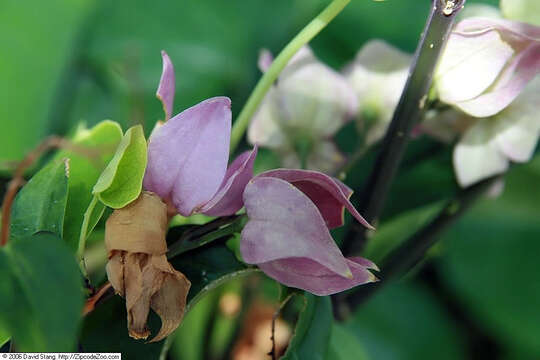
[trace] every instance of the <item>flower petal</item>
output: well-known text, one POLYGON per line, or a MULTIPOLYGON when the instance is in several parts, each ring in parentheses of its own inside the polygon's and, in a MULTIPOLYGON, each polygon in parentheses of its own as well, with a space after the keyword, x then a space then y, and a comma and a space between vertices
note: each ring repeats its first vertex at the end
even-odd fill
POLYGON ((246 187, 244 193, 244 202, 249 220, 242 232, 242 237, 240 247, 243 258, 247 263, 254 264, 266 263, 270 261, 292 258, 308 258, 326 268, 331 272, 343 277, 351 277, 351 272, 344 257, 332 238, 320 213, 311 200, 298 189, 287 182, 278 178, 256 177, 246 187))
POLYGON ((160 316, 162 323, 160 331, 152 341, 158 341, 167 336, 177 328, 182 319, 190 286, 189 280, 181 273, 175 270, 168 262, 165 254, 167 249, 165 238, 167 227, 167 207, 157 195, 147 192, 142 192, 139 198, 124 208, 115 210, 107 220, 105 230, 105 243, 109 256, 109 261, 106 267, 108 277, 116 293, 125 297, 128 322, 129 335, 135 339, 147 338, 150 334, 146 325, 150 307, 160 316))
POLYGON ((453 158, 454 167, 458 182, 462 187, 466 187, 486 178, 506 171, 509 165, 508 159, 500 152, 496 139, 496 124, 490 119, 480 119, 466 132, 454 149, 453 158))
POLYGON ((295 130, 310 133, 314 138, 331 137, 357 112, 358 102, 355 92, 346 80, 345 77, 318 60, 308 47, 304 47, 291 60, 280 76, 276 86, 277 94, 274 105, 281 113, 280 120, 285 131, 295 130))
POLYGON ((162 56, 163 66, 162 73, 159 84, 156 94, 157 98, 162 102, 165 115, 165 122, 172 116, 173 106, 175 91, 175 79, 174 68, 172 63, 167 53, 163 49, 161 52, 162 56))
POLYGON ((243 200, 242 195, 246 186, 253 176, 253 166, 257 153, 257 146, 255 146, 252 151, 247 151, 238 156, 228 168, 219 190, 210 201, 201 208, 200 212, 210 216, 225 216, 234 214, 243 207, 243 200))
POLYGON ((540 27, 521 22, 502 19, 498 19, 482 17, 466 19, 457 24, 455 32, 467 36, 471 36, 478 35, 495 30, 499 31, 505 40, 511 44, 517 45, 524 40, 540 41, 540 27))
POLYGON ((216 193, 225 175, 228 159, 231 125, 230 99, 223 97, 216 97, 204 101, 182 112, 155 130, 150 139, 148 150, 148 162, 144 182, 145 189, 156 193, 164 200, 171 200, 181 215, 188 216, 208 202, 216 193))
POLYGON ((540 42, 531 45, 520 53, 513 59, 505 70, 500 79, 492 90, 471 100, 457 103, 456 105, 465 112, 476 117, 488 117, 496 114, 508 106, 521 92, 524 88, 540 71, 540 42))
POLYGON ((360 258, 350 258, 346 260, 353 275, 352 278, 344 278, 333 273, 316 262, 309 259, 301 258, 290 258, 288 259, 278 260, 265 263, 259 264, 259 268, 266 274, 279 282, 291 287, 299 288, 320 296, 324 296, 334 294, 351 288, 355 286, 371 282, 377 281, 377 278, 367 269, 376 269, 376 266, 368 260, 360 258), (370 262, 373 265, 365 265, 370 262))
POLYGON ((279 149, 287 146, 286 134, 281 129, 279 121, 279 114, 277 114, 274 105, 276 96, 277 96, 275 88, 269 89, 269 91, 252 119, 248 130, 247 137, 250 143, 274 149, 279 149))
POLYGON ((450 37, 436 72, 434 83, 437 89, 440 99, 444 102, 452 104, 471 99, 478 96, 493 84, 507 63, 515 53, 512 47, 504 41, 496 30, 492 30, 479 34, 473 34, 453 32, 450 37))
POLYGON ((374 229, 357 211, 348 199, 352 194, 352 190, 338 180, 320 172, 305 170, 283 169, 277 169, 261 173, 256 177, 275 177, 287 181, 299 189, 310 198, 319 210, 327 225, 330 229, 341 226, 344 222, 343 215, 345 208, 363 225, 370 229, 374 229))
POLYGON ((540 133, 540 122, 538 118, 538 105, 540 98, 540 77, 530 83, 516 100, 507 108, 493 119, 497 124, 497 143, 501 152, 514 162, 525 162, 531 159, 537 144, 540 133))

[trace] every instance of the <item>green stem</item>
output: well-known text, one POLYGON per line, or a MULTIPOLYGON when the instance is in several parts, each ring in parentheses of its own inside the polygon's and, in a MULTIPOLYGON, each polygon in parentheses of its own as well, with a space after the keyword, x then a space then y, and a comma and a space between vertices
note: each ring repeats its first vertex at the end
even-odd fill
POLYGON ((85 249, 88 230, 89 225, 92 214, 98 202, 98 198, 94 195, 87 209, 84 214, 83 219, 78 246, 77 255, 78 262, 82 273, 86 278, 87 276, 86 267, 84 261, 84 253, 85 249))
MULTIPOLYGON (((439 58, 444 48, 456 16, 466 0, 449 1, 445 0, 432 0, 431 11, 421 40, 419 44, 409 73, 409 77, 383 142, 382 147, 362 195, 360 212, 368 222, 375 223, 383 209, 386 198, 409 141, 411 132, 414 127, 423 117, 426 110, 426 103, 434 72, 439 58)), ((361 252, 365 238, 365 230, 358 233, 352 229, 346 237, 344 244, 344 252, 348 255, 355 255, 361 252)))
POLYGON ((235 122, 232 129, 230 150, 231 154, 236 149, 246 130, 252 117, 266 94, 289 61, 299 49, 311 40, 337 16, 351 0, 333 0, 322 12, 307 25, 290 41, 273 62, 269 69, 267 70, 257 84, 235 122))

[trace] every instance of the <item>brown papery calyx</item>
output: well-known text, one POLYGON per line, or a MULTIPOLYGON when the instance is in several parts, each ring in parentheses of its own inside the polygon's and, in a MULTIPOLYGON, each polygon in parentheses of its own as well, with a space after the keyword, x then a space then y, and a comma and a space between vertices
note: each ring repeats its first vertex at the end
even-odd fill
POLYGON ((185 276, 171 266, 166 257, 167 247, 165 237, 167 229, 167 205, 154 193, 143 191, 138 199, 121 209, 115 210, 106 222, 105 239, 109 260, 106 267, 108 278, 116 293, 124 297, 126 301, 126 305, 129 335, 136 339, 146 339, 150 334, 147 325, 147 319, 150 307, 160 316, 162 324, 160 331, 150 342, 156 342, 162 340, 174 331, 181 322, 185 309, 187 295, 191 284, 185 276))

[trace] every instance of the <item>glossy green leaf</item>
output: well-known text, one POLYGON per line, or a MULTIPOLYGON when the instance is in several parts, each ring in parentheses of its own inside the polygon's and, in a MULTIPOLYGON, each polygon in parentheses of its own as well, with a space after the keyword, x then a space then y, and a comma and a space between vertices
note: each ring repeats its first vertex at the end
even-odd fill
POLYGON ((369 358, 364 348, 364 347, 350 330, 344 326, 337 323, 332 324, 332 334, 330 339, 330 343, 326 359, 331 360, 348 360, 352 359, 359 360, 368 360, 369 358))
POLYGON ((115 154, 99 178, 92 191, 105 205, 116 209, 124 207, 138 197, 142 189, 142 184, 147 161, 147 144, 141 124, 131 128, 126 132, 119 145, 115 154))
MULTIPOLYGON (((85 351, 122 352, 123 356, 130 359, 157 359, 165 342, 146 344, 142 341, 133 340, 128 336, 125 305, 124 300, 117 295, 113 298, 100 305, 85 318, 81 338, 82 346, 85 351)), ((176 269, 184 273, 192 283, 188 298, 187 312, 212 289, 232 279, 253 273, 258 270, 252 268, 248 268, 243 264, 237 261, 234 255, 221 243, 214 243, 210 246, 202 247, 174 258, 171 262, 176 269)), ((149 318, 149 327, 152 333, 156 333, 160 326, 158 318, 152 311, 149 318)))
MULTIPOLYGON (((103 170, 113 156, 122 136, 122 131, 119 125, 112 121, 106 120, 89 129, 82 127, 78 129, 72 141, 85 152, 64 150, 57 154, 57 158, 70 158, 70 174, 68 182, 69 193, 64 226, 64 238, 73 251, 77 249, 83 216, 92 198, 92 189, 103 170)), ((98 204, 93 213, 91 224, 96 224, 104 209, 103 204, 98 204)))
POLYGON ((281 359, 288 360, 293 360, 314 359, 312 360, 324 359, 327 352, 331 336, 333 317, 330 297, 320 297, 304 292, 305 302, 305 306, 301 311, 297 322, 294 334, 290 341, 287 351, 281 359))
POLYGON ((75 350, 77 330, 83 303, 82 286, 77 265, 66 245, 57 237, 49 233, 39 233, 30 237, 10 243, 0 250, 0 310, 0 327, 8 330, 20 351, 48 352, 67 352, 75 350))
POLYGON ((429 291, 413 283, 400 283, 398 284, 388 284, 366 303, 362 305, 354 315, 344 323, 364 346, 370 359, 401 360, 436 359, 441 360, 466 359, 460 337, 460 333, 450 316, 429 291))
POLYGON ((63 234, 64 219, 68 195, 68 183, 69 161, 63 161, 53 160, 33 176, 17 195, 13 205, 11 217, 10 237, 12 241, 28 237, 38 232, 43 231, 51 232, 61 238, 63 234))
POLYGON ((7 160, 19 160, 45 136, 51 131, 51 120, 57 117, 52 105, 60 96, 64 102, 71 94, 60 93, 61 79, 71 59, 73 59, 75 42, 81 26, 94 7, 96 0, 60 0, 23 2, 16 0, 2 0, 0 7, 0 44, 2 44, 2 55, 0 57, 0 117, 2 124, 0 135, 0 162, 7 160))

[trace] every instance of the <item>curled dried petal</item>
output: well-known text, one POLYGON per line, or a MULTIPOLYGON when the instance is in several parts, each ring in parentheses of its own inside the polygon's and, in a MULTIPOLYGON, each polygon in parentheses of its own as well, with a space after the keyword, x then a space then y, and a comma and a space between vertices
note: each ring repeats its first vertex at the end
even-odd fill
POLYGON ((109 255, 109 261, 106 268, 108 277, 115 291, 126 299, 126 306, 128 322, 128 331, 130 336, 137 339, 146 339, 150 334, 146 324, 150 307, 159 315, 162 321, 161 331, 151 341, 160 341, 174 331, 181 322, 186 304, 186 300, 190 285, 189 280, 181 273, 175 270, 168 262, 165 254, 167 250, 165 239, 165 235, 167 228, 167 207, 158 196, 149 192, 142 192, 139 198, 124 208, 116 210, 109 218, 106 224, 105 242, 109 255))

